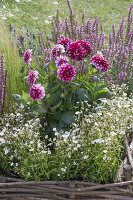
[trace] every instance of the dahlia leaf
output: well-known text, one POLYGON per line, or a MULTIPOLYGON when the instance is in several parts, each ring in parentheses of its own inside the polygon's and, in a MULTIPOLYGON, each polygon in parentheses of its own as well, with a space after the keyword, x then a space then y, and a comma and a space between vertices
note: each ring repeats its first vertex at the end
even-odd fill
POLYGON ((69 125, 73 123, 74 123, 75 119, 74 118, 74 112, 72 111, 68 111, 64 112, 61 116, 61 120, 67 124, 69 124, 69 125))
POLYGON ((49 66, 49 67, 51 70, 52 71, 56 70, 57 68, 55 64, 53 63, 55 62, 51 62, 49 66))
POLYGON ((15 101, 17 101, 21 100, 21 95, 17 94, 13 94, 13 97, 15 101))
POLYGON ((32 106, 32 111, 38 113, 39 114, 43 114, 47 113, 47 112, 46 108, 41 105, 38 104, 36 105, 33 107, 32 106))
POLYGON ((23 91, 22 94, 22 95, 21 99, 25 101, 25 102, 29 102, 30 100, 29 94, 23 91))
POLYGON ((80 88, 81 89, 77 90, 76 94, 77 92, 78 95, 81 101, 85 101, 89 100, 87 89, 86 91, 84 88, 80 88))
POLYGON ((58 108, 61 106, 62 102, 61 100, 60 102, 51 108, 49 109, 53 112, 58 108))

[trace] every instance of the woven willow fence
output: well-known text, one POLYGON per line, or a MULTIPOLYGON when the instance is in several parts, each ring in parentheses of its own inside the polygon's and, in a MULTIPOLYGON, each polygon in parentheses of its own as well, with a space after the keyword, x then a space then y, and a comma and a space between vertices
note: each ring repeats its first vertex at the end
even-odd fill
POLYGON ((133 137, 129 145, 126 138, 125 139, 126 155, 124 160, 122 162, 120 168, 117 173, 115 183, 109 184, 97 184, 88 182, 78 181, 62 181, 58 182, 54 181, 39 181, 41 182, 29 181, 27 182, 23 180, 14 178, 9 178, 4 176, 0 176, 0 200, 69 200, 67 199, 83 200, 133 200, 133 137))
POLYGON ((123 200, 133 200, 133 192, 131 188, 132 187, 133 189, 133 181, 129 181, 117 183, 101 185, 99 184, 95 184, 87 182, 77 181, 56 182, 52 181, 33 182, 33 181, 27 182, 23 182, 23 181, 19 182, 18 180, 12 179, 8 178, 10 179, 6 179, 6 181, 11 181, 7 183, 0 183, 0 199, 4 200, 8 199, 13 200, 20 200, 24 199, 35 200, 65 200, 70 199, 83 200, 81 199, 87 200, 91 199, 92 200, 100 200, 107 199, 114 200, 112 199, 123 200))

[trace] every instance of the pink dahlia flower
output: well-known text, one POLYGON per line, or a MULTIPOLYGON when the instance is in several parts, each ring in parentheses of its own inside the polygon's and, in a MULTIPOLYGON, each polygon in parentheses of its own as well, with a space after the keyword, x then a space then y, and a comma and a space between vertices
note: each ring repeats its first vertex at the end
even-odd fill
POLYGON ((60 55, 62 56, 58 57, 57 58, 55 62, 57 67, 61 66, 63 64, 68 63, 68 58, 65 56, 60 55))
POLYGON ((52 50, 51 55, 52 59, 56 59, 57 56, 59 56, 65 52, 65 49, 63 45, 59 44, 58 44, 54 46, 52 50))
POLYGON ((31 63, 31 59, 32 51, 33 50, 29 49, 25 51, 23 57, 26 64, 29 65, 31 63))
POLYGON ((71 43, 68 47, 68 52, 67 50, 68 54, 68 55, 72 60, 79 61, 83 60, 83 59, 85 56, 85 51, 83 47, 78 43, 80 42, 75 42, 71 43))
POLYGON ((71 65, 67 63, 68 64, 63 64, 58 68, 57 72, 58 78, 64 82, 69 82, 73 80, 75 78, 76 74, 75 68, 71 65))
POLYGON ((61 37, 60 38, 58 41, 58 44, 60 44, 64 46, 65 48, 66 50, 67 48, 70 44, 72 42, 69 38, 61 37))
POLYGON ((38 73, 39 75, 38 71, 30 70, 27 77, 27 81, 29 85, 33 85, 38 77, 38 73))
POLYGON ((32 99, 36 101, 38 101, 42 100, 45 95, 45 91, 43 87, 39 84, 33 84, 30 89, 29 94, 32 99))
POLYGON ((101 72, 106 72, 108 70, 109 64, 107 61, 108 60, 104 60, 106 59, 101 55, 99 53, 95 55, 90 59, 90 63, 94 66, 101 72))
POLYGON ((92 46, 90 45, 91 44, 83 40, 78 40, 80 41, 77 41, 82 47, 84 50, 84 57, 88 56, 92 51, 92 46))

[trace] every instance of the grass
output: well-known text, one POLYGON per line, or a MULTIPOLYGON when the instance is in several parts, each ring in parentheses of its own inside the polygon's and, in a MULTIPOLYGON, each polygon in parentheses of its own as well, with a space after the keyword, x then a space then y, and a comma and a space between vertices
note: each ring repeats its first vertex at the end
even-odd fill
POLYGON ((22 66, 21 60, 19 56, 17 45, 15 40, 11 38, 10 40, 9 36, 8 31, 5 25, 1 20, 0 23, 0 52, 2 51, 4 54, 4 66, 6 70, 7 75, 6 88, 5 108, 7 110, 11 109, 11 107, 10 103, 12 103, 13 99, 13 94, 22 94, 22 90, 21 92, 22 87, 24 87, 25 80, 20 76, 20 73, 22 66))
MULTIPOLYGON (((0 3, 0 17, 6 20, 7 20, 8 24, 14 24, 17 28, 22 29, 24 26, 26 29, 35 30, 33 31, 38 30, 49 32, 48 31, 50 27, 51 18, 56 14, 57 8, 58 8, 60 12, 60 16, 63 20, 68 14, 68 9, 66 5, 66 1, 64 0, 37 0, 33 0, 29 2, 27 1, 29 0, 22 0, 18 3, 14 0, 1 0, 0 3)), ((120 20, 123 15, 127 15, 128 8, 129 6, 132 2, 132 0, 98 0, 86 0, 78 1, 81 3, 77 3, 77 0, 72 0, 71 3, 73 9, 78 19, 80 19, 81 13, 85 13, 86 18, 93 18, 97 16, 98 16, 102 23, 104 28, 105 32, 109 31, 112 23, 118 24, 120 20)))

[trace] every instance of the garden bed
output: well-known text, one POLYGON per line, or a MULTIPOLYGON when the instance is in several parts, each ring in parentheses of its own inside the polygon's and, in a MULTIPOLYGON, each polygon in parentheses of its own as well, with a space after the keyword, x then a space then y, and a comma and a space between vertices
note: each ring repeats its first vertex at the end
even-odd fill
POLYGON ((71 7, 69 0, 66 0, 69 13, 67 18, 63 21, 60 20, 60 11, 52 18, 51 35, 45 36, 41 33, 35 34, 25 30, 18 34, 13 26, 10 24, 10 38, 4 22, 0 22, 0 106, 0 200, 29 200, 63 200, 67 199, 88 200, 106 199, 113 200, 133 200, 133 91, 132 44, 133 40, 132 29, 132 16, 133 4, 130 5, 127 20, 123 16, 117 31, 113 23, 108 36, 108 39, 98 18, 85 20, 84 13, 81 17, 81 24, 79 24, 71 7))
POLYGON ((4 176, 0 176, 0 199, 7 200, 5 199, 16 200, 26 199, 37 200, 41 199, 46 200, 59 200, 75 199, 79 200, 83 199, 86 200, 92 199, 90 200, 97 200, 97 199, 101 200, 105 199, 116 200, 114 199, 121 200, 132 200, 133 198, 133 142, 133 138, 130 143, 129 145, 125 137, 126 156, 121 165, 116 176, 116 180, 114 181, 121 181, 109 184, 98 184, 89 182, 79 181, 42 181, 38 182, 32 181, 25 181, 21 179, 8 177, 4 176))

